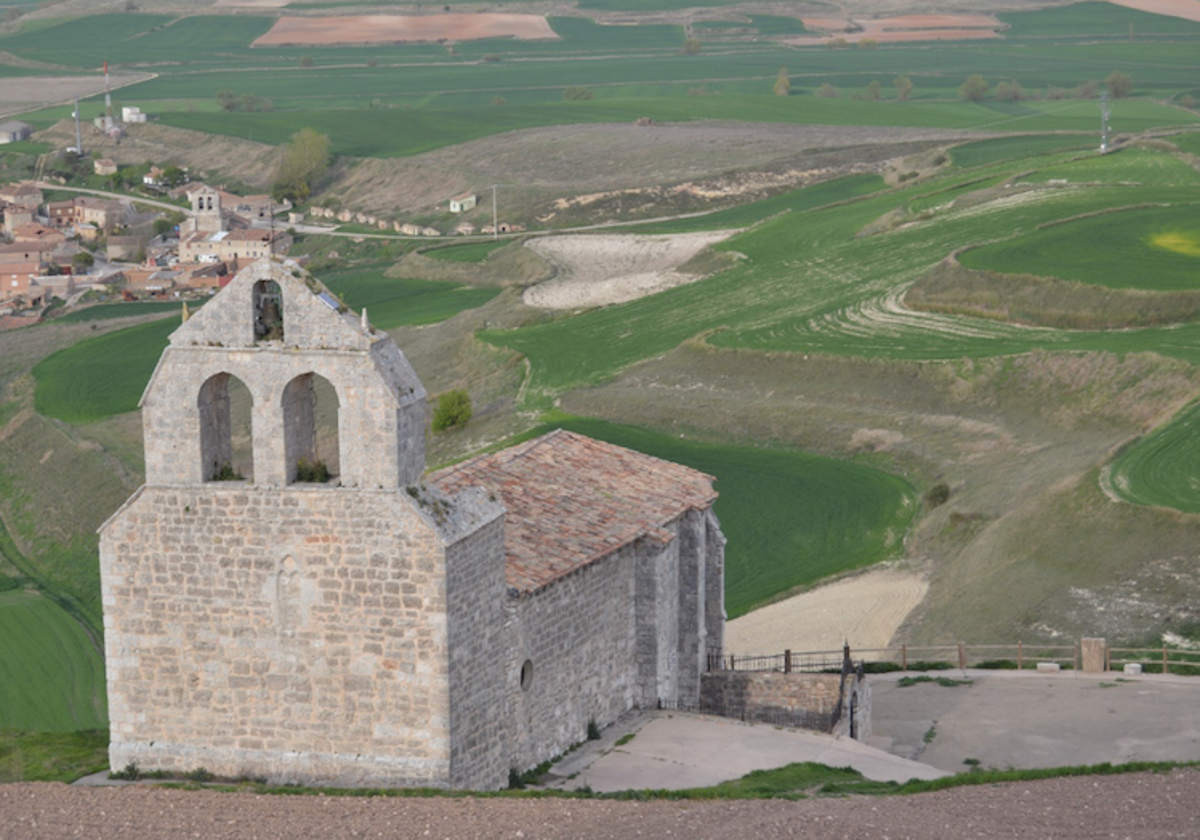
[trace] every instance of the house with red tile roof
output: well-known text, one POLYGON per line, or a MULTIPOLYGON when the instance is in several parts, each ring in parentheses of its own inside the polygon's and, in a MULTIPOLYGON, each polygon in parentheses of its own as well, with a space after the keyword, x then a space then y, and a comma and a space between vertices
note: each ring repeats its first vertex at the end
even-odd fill
POLYGON ((698 705, 708 649, 724 643, 724 538, 713 510, 713 478, 687 467, 563 430, 425 475, 426 394, 412 366, 387 334, 344 306, 295 262, 266 257, 247 266, 174 331, 142 398, 146 483, 99 530, 112 766, 185 772, 202 766, 217 774, 310 784, 496 789, 506 785, 511 770, 524 771, 563 753, 630 709, 698 705))

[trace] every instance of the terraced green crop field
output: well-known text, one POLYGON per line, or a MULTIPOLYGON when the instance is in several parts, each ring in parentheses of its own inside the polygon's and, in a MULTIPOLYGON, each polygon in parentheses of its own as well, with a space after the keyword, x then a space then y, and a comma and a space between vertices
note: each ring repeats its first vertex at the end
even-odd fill
POLYGON ((960 262, 969 268, 984 269, 1006 273, 1051 276, 1114 288, 1174 291, 1200 288, 1200 206, 1133 209, 1094 216, 1044 228, 1014 239, 960 253, 960 262))
POLYGON ((78 623, 52 601, 40 595, 22 590, 0 592, 0 728, 47 732, 63 732, 107 726, 103 661, 99 653, 78 623))
MULTIPOLYGON (((1129 174, 1114 156, 1104 182, 1080 191, 1046 187, 1009 196, 1000 193, 982 204, 946 207, 907 224, 882 223, 909 199, 933 191, 937 183, 928 183, 831 208, 779 216, 717 247, 739 251, 747 257, 725 273, 642 300, 590 312, 577 317, 506 332, 483 332, 483 339, 526 353, 534 368, 527 398, 539 404, 568 388, 603 380, 634 362, 664 353, 688 338, 711 331, 709 341, 718 346, 905 359, 936 359, 1006 355, 1041 348, 1061 350, 1153 351, 1194 361, 1200 360, 1200 326, 1103 332, 1045 330, 965 317, 914 312, 895 305, 895 294, 955 249, 971 243, 1031 235, 1039 225, 1122 206, 1161 203, 1178 207, 1181 218, 1188 218, 1200 196, 1200 186, 1126 185, 1129 174)), ((1073 156, 1071 152, 1045 159, 1045 167, 1073 156)), ((1008 166, 1010 175, 1027 168, 1020 162, 1008 166)), ((962 176, 951 173, 944 182, 949 186, 962 176)))
POLYGON ((703 443, 596 420, 577 418, 535 429, 530 436, 561 427, 698 469, 716 477, 716 489, 723 494, 714 507, 729 542, 726 549, 726 609, 732 619, 778 594, 846 570, 864 567, 896 555, 918 507, 913 489, 904 480, 869 467, 786 449, 741 447, 703 443))

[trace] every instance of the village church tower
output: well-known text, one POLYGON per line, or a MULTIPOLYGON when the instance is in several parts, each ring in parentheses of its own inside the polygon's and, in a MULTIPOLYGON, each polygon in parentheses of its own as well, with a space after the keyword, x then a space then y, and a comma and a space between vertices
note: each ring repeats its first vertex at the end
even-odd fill
POLYGON ((101 529, 100 547, 112 765, 184 772, 202 767, 218 775, 337 785, 414 785, 484 789, 503 787, 511 767, 522 771, 580 741, 589 721, 605 724, 632 706, 696 699, 706 645, 720 646, 723 629, 723 539, 713 512, 710 476, 562 431, 425 478, 425 390, 399 348, 293 264, 264 258, 248 267, 173 334, 143 396, 146 482, 101 529), (245 443, 239 443, 238 416, 249 419, 245 443), (334 430, 317 440, 322 421, 334 430))

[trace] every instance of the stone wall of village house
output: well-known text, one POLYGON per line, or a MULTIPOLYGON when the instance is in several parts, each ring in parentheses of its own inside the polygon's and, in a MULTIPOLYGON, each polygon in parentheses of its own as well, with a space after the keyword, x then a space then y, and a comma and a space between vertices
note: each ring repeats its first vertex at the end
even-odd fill
MULTIPOLYGON (((217 774, 344 785, 450 785, 452 724, 445 560, 439 537, 406 493, 327 488, 263 489, 209 484, 195 487, 145 488, 103 529, 101 547, 112 766, 185 771, 203 767, 217 774)), ((483 551, 494 551, 495 532, 489 532, 483 551)))

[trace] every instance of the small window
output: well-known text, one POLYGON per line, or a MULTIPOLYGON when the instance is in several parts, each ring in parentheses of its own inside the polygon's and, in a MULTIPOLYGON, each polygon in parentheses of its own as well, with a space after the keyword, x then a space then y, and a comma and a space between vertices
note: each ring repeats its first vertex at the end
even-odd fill
POLYGON ((533 666, 531 660, 526 659, 521 668, 520 679, 520 683, 522 691, 528 691, 531 686, 533 677, 533 666))

